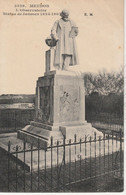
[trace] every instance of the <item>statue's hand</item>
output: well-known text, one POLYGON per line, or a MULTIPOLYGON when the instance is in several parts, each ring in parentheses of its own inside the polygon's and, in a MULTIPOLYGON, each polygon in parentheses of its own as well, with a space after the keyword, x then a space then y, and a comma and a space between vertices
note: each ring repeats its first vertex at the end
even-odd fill
POLYGON ((78 34, 78 30, 76 28, 75 30, 74 33, 75 31, 75 36, 79 35, 78 34))
POLYGON ((53 38, 51 37, 53 36, 50 36, 45 39, 46 44, 50 47, 55 47, 58 40, 56 40, 53 38))
POLYGON ((52 39, 55 39, 53 40, 58 41, 59 40, 57 36, 55 34, 51 34, 52 39))

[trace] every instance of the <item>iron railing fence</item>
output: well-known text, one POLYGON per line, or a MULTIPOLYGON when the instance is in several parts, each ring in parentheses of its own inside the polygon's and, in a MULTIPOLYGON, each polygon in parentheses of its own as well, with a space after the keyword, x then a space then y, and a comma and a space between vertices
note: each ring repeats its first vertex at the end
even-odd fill
POLYGON ((85 136, 84 138, 78 140, 76 134, 73 140, 65 140, 65 136, 63 140, 55 141, 52 137, 48 148, 45 143, 45 147, 41 146, 41 141, 38 137, 38 146, 34 146, 34 144, 29 144, 23 141, 22 145, 18 145, 13 146, 9 141, 8 146, 8 150, 6 154, 7 158, 7 162, 4 169, 2 171, 1 178, 3 181, 4 191, 13 192, 70 192, 73 185, 82 182, 100 177, 108 176, 114 177, 118 177, 123 178, 123 142, 122 131, 118 132, 120 133, 103 134, 103 137, 99 137, 96 133, 93 138, 85 136))

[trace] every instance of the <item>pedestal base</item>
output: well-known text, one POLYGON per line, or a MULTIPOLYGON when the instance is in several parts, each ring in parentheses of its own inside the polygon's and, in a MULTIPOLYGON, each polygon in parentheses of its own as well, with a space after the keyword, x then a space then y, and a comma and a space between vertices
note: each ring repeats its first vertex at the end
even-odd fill
POLYGON ((58 140, 60 144, 61 143, 63 142, 64 135, 66 139, 67 144, 71 138, 71 142, 74 142, 75 136, 76 134, 76 139, 77 141, 81 139, 82 140, 84 141, 86 137, 87 141, 88 139, 89 141, 90 137, 94 137, 95 132, 98 138, 99 136, 103 137, 103 133, 100 132, 96 129, 92 127, 90 123, 85 122, 85 124, 79 125, 81 124, 63 126, 55 127, 47 125, 40 123, 35 122, 31 122, 31 125, 27 125, 26 127, 21 130, 18 131, 17 136, 18 138, 30 143, 34 145, 34 146, 38 146, 38 142, 40 146, 40 147, 46 149, 51 143, 51 137, 53 137, 53 143, 51 144, 55 145, 57 144, 57 142, 58 140))
POLYGON ((94 137, 95 132, 96 134, 96 136, 99 137, 99 136, 103 137, 103 133, 98 131, 98 130, 92 127, 90 123, 85 122, 83 125, 75 125, 71 126, 73 125, 67 126, 60 126, 60 128, 59 128, 63 135, 65 136, 66 140, 72 139, 70 140, 73 142, 76 134, 76 138, 78 142, 81 138, 81 140, 85 140, 85 136, 88 141, 91 138, 89 137, 94 137))
POLYGON ((63 139, 63 136, 61 132, 62 131, 56 130, 50 130, 50 127, 43 124, 38 123, 38 125, 36 122, 36 126, 32 124, 33 125, 28 125, 24 128, 22 130, 18 130, 17 137, 18 138, 24 140, 24 141, 32 144, 37 147, 38 147, 38 143, 40 147, 45 149, 46 148, 51 144, 51 137, 53 137, 53 144, 56 145, 58 140, 59 140, 60 143, 63 139), (43 128, 44 127, 46 128, 43 128))

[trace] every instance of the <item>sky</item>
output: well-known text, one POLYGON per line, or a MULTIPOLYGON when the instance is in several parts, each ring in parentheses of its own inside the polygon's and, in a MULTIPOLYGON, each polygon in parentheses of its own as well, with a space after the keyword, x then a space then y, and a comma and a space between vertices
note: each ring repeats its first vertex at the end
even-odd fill
POLYGON ((25 9, 29 9, 30 4, 34 5, 42 3, 44 5, 48 5, 48 8, 41 8, 46 10, 51 13, 60 13, 64 9, 68 9, 70 13, 70 18, 75 22, 79 29, 79 33, 76 40, 79 58, 79 67, 82 72, 91 72, 96 73, 101 70, 114 71, 118 71, 121 65, 123 67, 123 35, 124 31, 123 10, 123 0, 53 0, 0 0, 1 5, 0 8, 0 75, 0 94, 34 94, 35 92, 36 82, 39 77, 44 75, 45 69, 45 51, 50 48, 45 43, 45 39, 50 35, 50 31, 55 21, 61 18, 57 15, 44 16, 42 15, 38 16, 14 15, 3 15, 3 13, 20 13, 15 11, 15 9, 23 9, 18 5, 25 5, 25 9), (91 12, 94 16, 89 16, 91 12), (84 16, 86 12, 88 16, 84 16))

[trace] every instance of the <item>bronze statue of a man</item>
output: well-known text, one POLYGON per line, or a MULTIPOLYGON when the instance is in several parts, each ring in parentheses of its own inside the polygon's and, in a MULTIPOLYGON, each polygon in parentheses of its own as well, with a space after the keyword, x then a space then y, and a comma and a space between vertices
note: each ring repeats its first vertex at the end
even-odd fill
POLYGON ((77 49, 76 48, 75 38, 78 34, 78 29, 74 22, 69 19, 69 14, 68 10, 64 10, 60 13, 61 19, 57 20, 54 24, 51 31, 51 37, 58 42, 56 42, 56 49, 54 57, 54 67, 55 65, 58 69, 67 70, 68 70, 69 65, 77 65, 78 63, 77 49))

